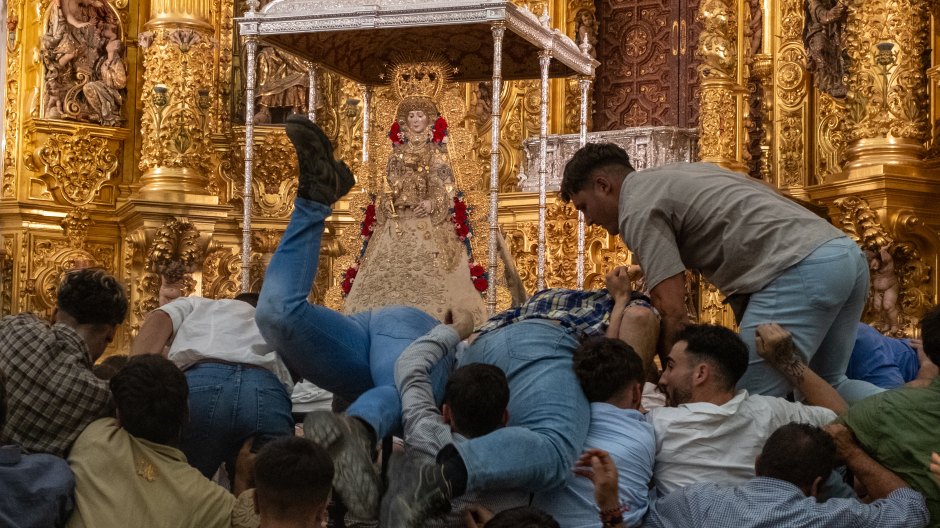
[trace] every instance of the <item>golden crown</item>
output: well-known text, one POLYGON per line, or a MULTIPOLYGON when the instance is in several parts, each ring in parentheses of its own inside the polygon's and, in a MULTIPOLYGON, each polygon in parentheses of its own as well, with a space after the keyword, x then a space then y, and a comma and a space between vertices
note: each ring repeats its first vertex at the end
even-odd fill
POLYGON ((444 87, 450 80, 450 74, 452 68, 443 57, 436 53, 430 53, 420 58, 405 58, 397 59, 390 69, 392 88, 400 100, 408 97, 421 96, 436 99, 444 87))

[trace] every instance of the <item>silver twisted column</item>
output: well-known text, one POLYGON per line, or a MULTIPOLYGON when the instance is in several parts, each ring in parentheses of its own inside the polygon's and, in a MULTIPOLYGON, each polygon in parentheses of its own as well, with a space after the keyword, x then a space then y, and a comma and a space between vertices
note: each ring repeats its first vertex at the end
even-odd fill
MULTIPOLYGON (((581 111, 580 116, 580 135, 579 142, 581 149, 587 144, 587 130, 588 96, 590 87, 592 83, 592 77, 582 76, 579 79, 581 111)), ((577 274, 577 290, 584 290, 585 268, 585 229, 586 229, 583 212, 578 211, 578 237, 577 274)))
POLYGON ((539 171, 539 201, 537 282, 536 291, 545 289, 546 239, 546 198, 547 158, 548 124, 548 99, 549 81, 548 76, 552 53, 549 49, 538 53, 541 71, 540 118, 539 171))
POLYGON ((363 106, 363 148, 362 159, 363 165, 369 161, 369 148, 368 144, 370 128, 371 99, 373 94, 373 88, 367 85, 361 84, 359 86, 362 94, 363 106))
POLYGON ((493 73, 491 126, 492 126, 491 143, 490 205, 489 218, 489 264, 488 269, 489 277, 487 295, 487 309, 490 316, 494 315, 496 310, 496 285, 495 280, 497 269, 498 204, 499 135, 501 86, 502 80, 501 76, 502 42, 505 31, 505 23, 501 21, 493 24, 492 28, 494 52, 493 73))
POLYGON ((316 113, 317 83, 317 79, 316 75, 319 65, 314 63, 307 63, 309 79, 308 106, 308 117, 311 122, 316 123, 316 113))
POLYGON ((245 174, 243 196, 243 230, 242 253, 242 293, 248 293, 250 288, 250 264, 252 191, 254 107, 255 77, 256 63, 255 58, 257 50, 258 38, 253 35, 245 36, 247 58, 246 71, 245 154, 245 174))

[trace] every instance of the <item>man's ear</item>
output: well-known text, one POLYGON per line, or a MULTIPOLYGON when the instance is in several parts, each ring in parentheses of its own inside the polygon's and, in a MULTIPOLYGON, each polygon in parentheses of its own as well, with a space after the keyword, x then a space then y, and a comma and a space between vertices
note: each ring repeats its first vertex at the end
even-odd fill
POLYGON ((644 384, 642 383, 635 383, 633 389, 633 409, 639 409, 642 403, 642 399, 644 384))
POLYGON ((108 344, 112 343, 116 335, 117 330, 120 325, 108 325, 108 331, 106 335, 105 340, 108 344))
POLYGON ((442 405, 442 422, 447 425, 453 429, 454 427, 452 410, 450 406, 446 403, 442 405))
POLYGON ((820 485, 822 481, 822 477, 817 477, 814 481, 811 487, 808 497, 812 497, 818 499, 820 485))
POLYGON ((703 362, 693 367, 692 371, 692 375, 693 387, 701 385, 705 383, 710 377, 710 370, 709 366, 707 362, 703 362))
POLYGON ((602 195, 610 195, 614 188, 613 183, 607 175, 606 172, 595 170, 590 177, 594 184, 595 193, 602 195))
POLYGON ((509 413, 508 408, 504 410, 503 416, 501 422, 501 427, 505 427, 509 424, 510 415, 509 413))

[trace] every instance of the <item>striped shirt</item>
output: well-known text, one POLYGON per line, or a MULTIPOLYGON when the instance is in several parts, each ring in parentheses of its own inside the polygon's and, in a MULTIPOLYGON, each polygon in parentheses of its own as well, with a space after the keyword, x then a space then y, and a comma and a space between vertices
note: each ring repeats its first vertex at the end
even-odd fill
POLYGON ((592 338, 605 336, 605 332, 610 320, 610 313, 614 306, 614 301, 607 289, 581 291, 557 288, 539 291, 520 306, 506 310, 496 315, 479 328, 480 335, 499 329, 513 323, 528 319, 545 319, 559 322, 563 326, 571 328, 592 338))

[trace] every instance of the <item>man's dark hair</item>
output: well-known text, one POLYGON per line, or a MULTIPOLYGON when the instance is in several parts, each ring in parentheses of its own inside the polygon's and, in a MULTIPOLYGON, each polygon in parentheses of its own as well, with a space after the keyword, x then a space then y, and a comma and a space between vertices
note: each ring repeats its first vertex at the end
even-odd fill
POLYGON ((99 363, 94 365, 92 369, 95 376, 100 379, 105 380, 111 380, 128 362, 130 358, 126 355, 114 355, 106 358, 99 363))
POLYGON ((496 366, 479 363, 473 363, 459 368, 454 372, 446 383, 443 402, 451 408, 453 415, 454 427, 461 434, 470 438, 480 437, 500 428, 509 400, 509 388, 505 373, 496 366))
POLYGON ((927 312, 921 320, 921 327, 922 339, 924 351, 928 358, 936 365, 940 366, 940 305, 937 305, 927 312))
POLYGON ((329 455, 324 449, 308 439, 292 436, 274 439, 263 447, 257 455, 254 464, 256 498, 262 510, 279 520, 292 520, 311 515, 311 511, 323 506, 328 499, 334 475, 334 465, 329 455))
POLYGON ((560 528, 558 522, 550 515, 536 508, 529 506, 522 506, 505 510, 497 514, 484 525, 484 528, 560 528))
POLYGON ((124 288, 116 278, 99 269, 83 269, 67 272, 58 287, 57 302, 58 309, 75 318, 78 324, 100 324, 114 326, 121 324, 125 318, 128 310, 128 301, 124 288))
POLYGON ((676 342, 685 341, 687 353, 693 361, 702 362, 708 362, 716 372, 716 381, 720 384, 720 388, 726 391, 734 390, 737 383, 744 374, 748 367, 750 354, 746 345, 735 332, 730 329, 716 325, 688 325, 676 335, 676 342))
POLYGON ((818 476, 825 480, 838 465, 836 447, 833 438, 821 428, 808 424, 792 422, 777 429, 769 438, 765 444, 756 465, 756 476, 780 479, 791 483, 804 490, 808 490, 818 476))
POLYGON ((7 415, 7 396, 6 385, 7 379, 3 369, 0 369, 0 446, 2 446, 4 437, 3 432, 7 415))
POLYGON ((623 167, 625 175, 635 170, 631 163, 629 156, 624 149, 616 145, 608 143, 589 143, 576 152, 566 165, 564 171, 560 189, 561 198, 565 203, 570 202, 574 195, 590 186, 592 173, 596 170, 614 166, 623 167))
POLYGON ((573 368, 582 390, 590 403, 606 402, 615 396, 625 388, 635 383, 643 383, 645 379, 644 367, 641 358, 630 345, 619 339, 613 338, 591 339, 581 344, 575 351, 573 357, 573 368))
POLYGON ((178 445, 181 428, 188 418, 188 397, 189 391, 186 377, 175 364, 159 355, 146 354, 132 357, 128 362, 110 381, 110 388, 119 414, 121 426, 132 435, 155 443, 173 446, 178 445))
POLYGON ((259 297, 259 293, 252 293, 242 293, 236 296, 234 300, 245 302, 256 308, 258 303, 259 297))

